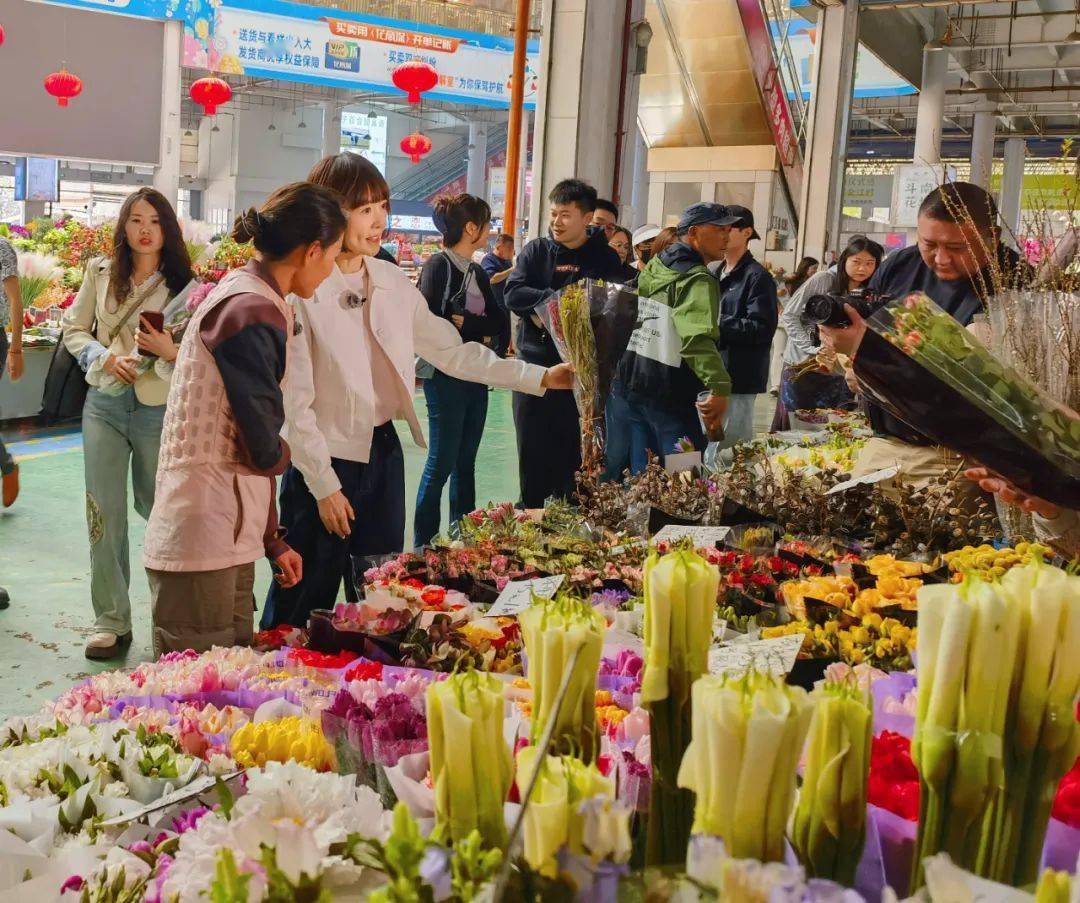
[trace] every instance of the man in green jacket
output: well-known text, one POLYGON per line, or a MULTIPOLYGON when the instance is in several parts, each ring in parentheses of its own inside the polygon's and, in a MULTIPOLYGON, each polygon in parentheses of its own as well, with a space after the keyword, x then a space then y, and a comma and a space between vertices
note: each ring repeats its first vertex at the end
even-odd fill
POLYGON ((607 411, 607 477, 616 479, 628 459, 631 473, 638 473, 646 466, 648 450, 661 457, 673 453, 679 440, 688 437, 695 449, 705 450, 706 440, 698 414, 710 435, 719 435, 732 385, 718 348, 719 286, 706 265, 723 258, 734 217, 723 204, 697 203, 686 209, 677 226, 678 240, 647 264, 639 279, 638 323, 621 361, 607 411), (711 394, 699 400, 706 390, 711 394))

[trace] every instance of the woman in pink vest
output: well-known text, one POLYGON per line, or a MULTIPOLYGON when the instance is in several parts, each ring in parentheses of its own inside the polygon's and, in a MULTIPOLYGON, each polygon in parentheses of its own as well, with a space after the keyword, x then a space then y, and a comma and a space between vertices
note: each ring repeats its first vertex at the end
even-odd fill
POLYGON ((248 644, 253 636, 254 562, 265 553, 281 569, 276 579, 283 586, 292 586, 301 579, 301 557, 280 539, 275 503, 275 478, 290 463, 289 445, 279 436, 284 420, 282 385, 287 375, 287 350, 293 338, 293 312, 284 297, 310 298, 330 272, 341 247, 346 220, 337 197, 328 190, 305 182, 279 188, 258 211, 253 208, 237 219, 232 235, 238 242, 255 244, 255 258, 241 269, 230 272, 199 307, 187 329, 179 351, 165 416, 154 506, 145 535, 144 556, 152 597, 154 653, 248 644))

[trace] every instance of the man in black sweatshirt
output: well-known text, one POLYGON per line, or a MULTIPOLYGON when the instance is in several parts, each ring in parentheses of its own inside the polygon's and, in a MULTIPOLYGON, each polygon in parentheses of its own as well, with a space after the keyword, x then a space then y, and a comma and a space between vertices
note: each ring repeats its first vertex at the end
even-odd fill
MULTIPOLYGON (((619 281, 624 268, 603 230, 589 226, 597 201, 597 190, 577 179, 568 179, 556 184, 550 195, 550 236, 531 240, 519 253, 514 271, 507 280, 504 295, 507 308, 520 317, 516 341, 519 357, 528 362, 549 366, 561 362, 553 341, 535 311, 556 291, 583 278, 595 278, 619 281)), ((549 392, 540 397, 514 393, 513 410, 518 445, 521 503, 524 508, 541 508, 550 496, 569 498, 575 490, 575 473, 581 464, 580 429, 577 408, 572 393, 549 392)))

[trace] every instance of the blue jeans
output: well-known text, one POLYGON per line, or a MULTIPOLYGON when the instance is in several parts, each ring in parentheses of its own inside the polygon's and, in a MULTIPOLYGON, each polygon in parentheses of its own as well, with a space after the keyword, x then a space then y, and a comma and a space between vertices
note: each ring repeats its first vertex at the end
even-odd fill
POLYGON ((91 596, 97 629, 121 635, 131 630, 129 589, 130 577, 127 492, 129 459, 135 510, 145 519, 149 516, 153 503, 165 405, 147 406, 138 401, 132 387, 115 396, 106 395, 91 387, 88 392, 82 418, 87 519, 91 562, 91 596))
MULTIPOLYGON (((5 372, 7 357, 9 348, 7 337, 2 320, 0 322, 0 379, 2 379, 5 372)), ((7 475, 15 469, 15 462, 3 443, 2 439, 0 439, 0 474, 7 475)))
POLYGON ((488 389, 486 385, 464 381, 436 371, 433 377, 424 382, 429 424, 429 452, 419 486, 414 521, 414 547, 421 548, 439 533, 441 520, 441 496, 445 482, 449 479, 450 522, 453 526, 475 508, 475 461, 485 425, 488 402, 488 389))
POLYGON ((662 459, 673 452, 681 439, 688 438, 695 450, 704 450, 706 443, 693 401, 689 401, 684 409, 667 407, 642 401, 638 397, 625 395, 617 384, 608 403, 608 448, 611 453, 608 457, 604 477, 608 479, 618 479, 620 457, 628 447, 628 465, 632 476, 646 469, 649 451, 662 459))

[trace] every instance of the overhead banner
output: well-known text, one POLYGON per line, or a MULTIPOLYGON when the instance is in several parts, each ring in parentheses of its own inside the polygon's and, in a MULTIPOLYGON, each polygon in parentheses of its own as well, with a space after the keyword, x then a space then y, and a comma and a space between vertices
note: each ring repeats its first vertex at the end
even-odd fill
MULTIPOLYGON (((184 21, 183 66, 225 73, 325 85, 363 91, 395 92, 391 73, 402 63, 417 60, 431 64, 438 74, 438 84, 424 96, 434 99, 492 107, 508 107, 511 93, 513 39, 336 9, 272 0, 44 0, 55 4, 143 18, 184 21)), ((525 108, 535 109, 538 84, 539 42, 528 42, 525 78, 525 108)))
MULTIPOLYGON (((438 83, 425 97, 496 107, 510 105, 513 44, 509 39, 327 8, 268 0, 224 0, 209 16, 185 26, 183 65, 226 73, 273 78, 360 90, 395 91, 391 76, 397 65, 416 60, 431 64, 438 74, 438 83)), ((532 41, 526 64, 525 107, 535 108, 539 46, 532 41)))

